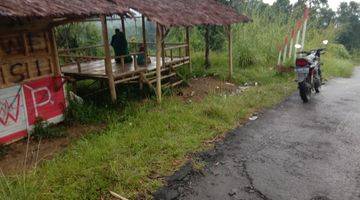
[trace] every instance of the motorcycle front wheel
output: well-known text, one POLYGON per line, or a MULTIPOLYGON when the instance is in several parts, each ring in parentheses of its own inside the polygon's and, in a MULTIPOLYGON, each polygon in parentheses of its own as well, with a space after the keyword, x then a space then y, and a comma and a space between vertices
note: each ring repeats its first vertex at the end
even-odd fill
POLYGON ((311 94, 311 89, 308 87, 307 86, 306 81, 302 81, 304 82, 300 82, 299 85, 299 90, 300 96, 304 103, 306 103, 310 100, 311 94))

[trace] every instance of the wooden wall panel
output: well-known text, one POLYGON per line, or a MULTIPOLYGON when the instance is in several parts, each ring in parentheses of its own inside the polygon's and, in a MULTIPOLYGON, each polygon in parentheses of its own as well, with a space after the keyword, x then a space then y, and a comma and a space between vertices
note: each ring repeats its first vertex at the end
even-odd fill
POLYGON ((53 73, 51 45, 48 34, 48 30, 44 31, 22 32, 5 35, 0 35, 0 88, 4 88, 39 78, 53 73))

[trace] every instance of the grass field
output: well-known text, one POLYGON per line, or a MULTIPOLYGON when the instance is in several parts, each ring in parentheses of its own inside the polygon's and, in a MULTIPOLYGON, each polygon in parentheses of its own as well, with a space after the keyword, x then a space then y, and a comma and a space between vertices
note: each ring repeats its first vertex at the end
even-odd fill
MULTIPOLYGON (((208 96, 203 102, 186 104, 175 97, 167 96, 160 106, 153 101, 141 104, 135 103, 127 105, 120 116, 113 107, 99 107, 95 105, 87 105, 78 110, 74 120, 84 123, 108 122, 108 128, 98 133, 91 134, 80 140, 73 143, 67 151, 46 162, 39 168, 27 174, 14 177, 2 178, 0 182, 0 199, 97 199, 101 196, 107 197, 109 189, 130 198, 140 197, 149 198, 150 193, 163 184, 161 177, 169 175, 183 164, 188 158, 189 153, 200 151, 212 147, 203 142, 225 133, 238 125, 240 121, 246 120, 250 114, 255 111, 273 106, 295 91, 294 75, 278 75, 268 66, 258 67, 240 69, 236 67, 234 82, 239 84, 257 82, 258 86, 250 89, 238 95, 233 96, 217 94, 208 96)), ((324 63, 332 63, 323 69, 328 77, 339 76, 349 77, 352 70, 352 65, 349 61, 328 57, 324 63)), ((214 74, 222 78, 228 76, 223 64, 226 63, 225 56, 217 53, 212 55, 213 68, 206 73, 214 74)), ((202 71, 199 67, 201 62, 200 55, 194 54, 194 67, 199 75, 202 71)))
MULTIPOLYGON (((241 85, 246 83, 251 84, 257 83, 257 87, 252 87, 244 92, 233 96, 218 94, 209 95, 201 102, 186 103, 171 95, 165 96, 162 104, 158 105, 151 97, 145 102, 131 101, 122 94, 118 104, 113 105, 107 104, 109 95, 100 95, 90 98, 86 104, 81 106, 71 106, 67 121, 74 123, 89 124, 104 123, 108 125, 106 129, 96 133, 90 133, 85 137, 72 143, 68 149, 51 160, 45 162, 35 170, 10 177, 8 176, 0 178, 0 199, 98 199, 109 196, 108 190, 112 190, 131 199, 138 197, 145 198, 150 198, 151 193, 163 184, 163 177, 171 174, 189 159, 189 154, 211 148, 209 144, 205 142, 225 133, 239 125, 239 122, 247 120, 253 112, 271 107, 277 104, 296 90, 295 76, 293 74, 283 75, 277 74, 274 69, 277 58, 276 45, 283 37, 288 26, 274 21, 269 22, 267 18, 253 15, 254 23, 234 27, 234 76, 232 82, 241 85)), ((323 71, 326 78, 350 76, 354 65, 342 47, 334 45, 329 49, 328 54, 324 56, 324 66, 323 71)), ((214 75, 223 80, 228 76, 226 50, 211 54, 212 68, 204 72, 202 53, 193 53, 194 76, 214 75)), ((317 31, 310 31, 308 47, 316 47, 324 38, 332 41, 335 36, 333 29, 317 31)), ((202 41, 198 33, 193 33, 192 41, 202 41)), ((137 94, 128 90, 127 94, 137 94)))

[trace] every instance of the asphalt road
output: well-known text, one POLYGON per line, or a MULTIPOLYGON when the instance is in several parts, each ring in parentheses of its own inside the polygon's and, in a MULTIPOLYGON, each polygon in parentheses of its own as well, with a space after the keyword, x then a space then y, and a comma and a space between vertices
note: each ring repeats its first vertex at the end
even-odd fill
POLYGON ((298 94, 292 96, 275 108, 264 112, 256 121, 252 121, 230 133, 228 138, 221 144, 216 147, 217 156, 206 168, 203 175, 191 177, 188 181, 186 188, 182 188, 178 198, 188 200, 193 199, 204 200, 208 199, 215 200, 239 199, 250 200, 266 199, 279 200, 347 200, 360 199, 360 69, 356 69, 354 77, 347 79, 335 79, 328 82, 322 89, 321 94, 315 95, 308 104, 303 104, 298 94))

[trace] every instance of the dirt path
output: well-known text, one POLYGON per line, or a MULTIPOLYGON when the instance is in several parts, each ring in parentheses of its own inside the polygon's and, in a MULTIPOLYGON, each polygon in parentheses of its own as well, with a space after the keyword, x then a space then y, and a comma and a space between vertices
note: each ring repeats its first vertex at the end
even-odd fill
POLYGON ((215 150, 205 153, 201 156, 208 162, 202 174, 196 174, 187 177, 179 172, 189 172, 186 167, 169 179, 171 186, 159 191, 155 195, 156 199, 234 200, 232 199, 253 200, 271 199, 276 200, 345 200, 360 199, 360 69, 356 69, 354 78, 348 79, 334 79, 322 88, 322 93, 312 98, 310 103, 304 105, 299 98, 298 94, 295 94, 278 106, 261 114, 256 121, 252 121, 230 133, 223 143, 216 145, 215 150))

